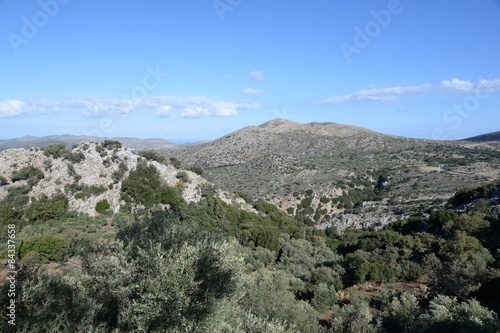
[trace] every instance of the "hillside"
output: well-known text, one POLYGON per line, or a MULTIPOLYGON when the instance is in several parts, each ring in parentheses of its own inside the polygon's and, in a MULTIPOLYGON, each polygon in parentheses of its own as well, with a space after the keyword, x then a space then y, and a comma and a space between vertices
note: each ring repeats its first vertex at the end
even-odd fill
MULTIPOLYGON (((95 216, 99 214, 96 210, 97 202, 106 201, 109 205, 110 212, 117 213, 126 204, 122 196, 122 183, 140 165, 141 161, 147 161, 147 166, 154 167, 157 171, 161 182, 161 186, 174 187, 185 178, 182 182, 182 196, 187 203, 197 202, 201 199, 203 186, 209 184, 206 180, 194 172, 178 169, 171 165, 153 160, 148 161, 136 154, 129 148, 122 148, 118 141, 108 141, 103 143, 86 143, 70 149, 64 148, 64 144, 52 144, 43 150, 35 147, 28 150, 23 148, 3 150, 0 154, 0 200, 4 199, 10 194, 22 188, 31 203, 43 197, 52 198, 58 194, 62 194, 68 198, 68 210, 95 216), (116 146, 108 143, 117 142, 116 146)), ((236 202, 245 203, 241 198, 228 199, 232 195, 221 191, 216 195, 229 202, 236 202)))
POLYGON ((349 227, 382 226, 415 213, 420 205, 439 205, 452 196, 458 188, 492 182, 500 177, 500 152, 492 147, 473 146, 457 141, 432 141, 390 136, 358 127, 333 123, 317 123, 301 124, 282 119, 276 119, 259 126, 246 127, 212 142, 174 151, 165 151, 164 155, 178 157, 187 165, 200 165, 207 168, 206 178, 226 190, 246 192, 255 198, 269 200, 282 210, 309 224, 328 223, 334 221, 339 231, 349 227))
MULTIPOLYGON (((391 170, 372 172, 368 178, 352 177, 333 183, 328 196, 318 196, 319 189, 293 193, 295 211, 284 213, 271 203, 218 189, 202 177, 203 169, 183 167, 177 159, 167 159, 156 151, 134 152, 117 141, 108 140, 101 143, 87 143, 70 148, 62 144, 51 144, 42 149, 11 149, 0 152, 0 225, 6 232, 0 234, 0 257, 3 261, 0 277, 4 280, 0 301, 9 319, 0 322, 0 331, 11 332, 11 325, 24 332, 139 332, 174 331, 197 332, 361 332, 446 331, 497 332, 500 309, 498 288, 500 255, 498 249, 499 229, 500 182, 461 189, 439 207, 430 207, 427 201, 419 200, 411 217, 400 214, 392 224, 389 198, 395 183, 391 170), (318 227, 305 226, 310 216, 316 220, 316 215, 326 221, 318 227), (343 212, 333 218, 325 219, 323 210, 337 210, 343 212), (365 218, 362 214, 370 214, 380 220, 365 218)), ((421 172, 451 173, 421 167, 421 172)), ((420 186, 411 186, 408 193, 420 193, 420 186)), ((412 204, 410 196, 399 204, 412 204)), ((278 126, 271 129, 278 133, 285 128, 278 126)))
POLYGON ((495 131, 497 132, 493 132, 468 138, 462 140, 462 141, 477 142, 489 142, 500 141, 500 131, 495 131))
POLYGON ((389 136, 358 127, 333 123, 316 123, 302 124, 282 119, 275 119, 258 126, 249 126, 227 135, 217 140, 174 152, 170 152, 166 154, 178 157, 187 163, 199 165, 206 167, 215 167, 245 163, 267 155, 279 155, 293 158, 316 157, 331 157, 341 155, 354 150, 359 151, 381 151, 390 149, 392 144, 408 142, 409 139, 389 136))

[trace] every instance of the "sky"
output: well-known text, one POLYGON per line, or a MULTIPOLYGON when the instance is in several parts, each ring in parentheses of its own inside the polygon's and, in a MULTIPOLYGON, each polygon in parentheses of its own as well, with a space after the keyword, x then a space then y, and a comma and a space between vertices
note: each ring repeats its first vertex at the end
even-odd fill
POLYGON ((500 0, 418 0, 358 1, 336 0, 197 0, 146 0, 140 1, 106 0, 0 0, 0 139, 61 134, 86 135, 110 137, 162 138, 178 143, 215 139, 246 126, 257 125, 276 118, 283 118, 301 123, 332 122, 359 126, 387 134, 428 139, 459 139, 500 130, 500 0))

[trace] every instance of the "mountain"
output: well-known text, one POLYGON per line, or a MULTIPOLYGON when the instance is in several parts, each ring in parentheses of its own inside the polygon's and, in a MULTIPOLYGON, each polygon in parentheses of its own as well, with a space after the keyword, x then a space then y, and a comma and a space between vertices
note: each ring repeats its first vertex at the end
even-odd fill
POLYGON ((258 126, 248 126, 214 141, 168 153, 181 159, 189 164, 194 164, 206 167, 215 167, 245 163, 253 159, 268 155, 277 155, 298 158, 314 156, 318 157, 325 156, 331 157, 355 150, 360 151, 380 151, 388 149, 392 143, 407 142, 411 139, 390 136, 359 127, 339 124, 331 122, 302 124, 282 119, 275 119, 258 126))
POLYGON ((462 141, 477 142, 489 142, 500 141, 500 131, 495 131, 497 132, 493 132, 468 138, 462 140, 462 141))
POLYGON ((335 226, 342 230, 348 227, 379 226, 404 218, 420 210, 422 205, 430 206, 443 203, 452 196, 456 189, 496 181, 500 176, 500 150, 494 147, 483 147, 460 141, 438 141, 398 137, 375 132, 364 128, 330 122, 302 124, 282 119, 276 119, 257 126, 246 127, 210 142, 182 149, 165 151, 166 156, 179 158, 187 165, 198 165, 207 168, 205 178, 226 190, 236 192, 244 192, 256 199, 263 199, 271 202, 281 209, 309 224, 333 221, 335 226))
POLYGON ((52 143, 66 143, 67 145, 80 144, 87 142, 102 142, 105 140, 116 140, 121 142, 124 146, 139 150, 150 149, 173 149, 191 146, 198 143, 188 144, 178 144, 162 139, 157 138, 149 139, 126 138, 122 137, 116 138, 111 138, 87 136, 63 135, 53 135, 49 136, 40 137, 30 136, 25 136, 20 138, 4 140, 0 140, 0 150, 11 148, 22 148, 20 147, 29 148, 35 146, 42 147, 52 143))

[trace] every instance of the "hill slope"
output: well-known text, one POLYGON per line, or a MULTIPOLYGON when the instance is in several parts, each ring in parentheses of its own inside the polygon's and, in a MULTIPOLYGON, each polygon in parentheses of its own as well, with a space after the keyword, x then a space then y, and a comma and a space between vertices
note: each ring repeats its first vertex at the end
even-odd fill
POLYGON ((485 134, 472 137, 461 140, 461 141, 478 142, 489 142, 500 141, 500 131, 496 131, 496 132, 487 133, 485 134))
POLYGON ((298 158, 315 156, 319 157, 323 156, 332 157, 354 150, 361 151, 378 151, 390 149, 392 144, 408 142, 410 139, 389 136, 359 127, 334 123, 316 123, 302 124, 282 119, 275 119, 258 126, 249 126, 214 141, 172 152, 166 154, 178 157, 187 163, 210 167, 239 164, 267 155, 277 155, 298 158))

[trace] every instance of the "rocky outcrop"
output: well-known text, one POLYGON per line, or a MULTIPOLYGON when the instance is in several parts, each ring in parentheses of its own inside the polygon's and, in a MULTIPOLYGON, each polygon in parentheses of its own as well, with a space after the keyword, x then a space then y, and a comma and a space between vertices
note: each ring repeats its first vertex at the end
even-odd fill
MULTIPOLYGON (((97 143, 86 143, 70 149, 72 154, 83 154, 83 159, 73 162, 63 157, 56 158, 46 155, 40 148, 22 149, 10 149, 0 152, 0 176, 10 180, 13 174, 25 167, 32 166, 44 172, 44 178, 38 181, 31 189, 28 195, 32 200, 43 195, 52 197, 58 193, 63 193, 67 195, 69 202, 69 209, 94 216, 98 214, 95 209, 97 202, 107 199, 113 212, 117 213, 124 202, 121 199, 121 188, 122 182, 137 165, 141 157, 128 148, 105 149, 97 143), (67 187, 72 184, 78 184, 84 186, 98 188, 100 193, 96 193, 82 197, 69 192, 67 187), (119 178, 113 175, 121 169, 127 171, 119 178)), ((185 171, 190 179, 186 184, 181 196, 188 202, 199 202, 202 198, 201 186, 208 183, 202 176, 190 171, 185 171)), ((174 186, 180 181, 177 177, 179 170, 172 166, 153 161, 148 161, 148 165, 154 165, 159 172, 162 183, 167 186, 174 186)), ((236 204, 249 211, 254 209, 237 196, 220 190, 218 196, 226 202, 236 204)), ((21 180, 14 183, 10 181, 8 185, 0 186, 0 200, 6 196, 10 187, 26 184, 27 180, 21 180)))

